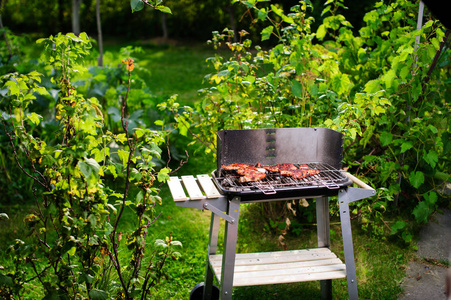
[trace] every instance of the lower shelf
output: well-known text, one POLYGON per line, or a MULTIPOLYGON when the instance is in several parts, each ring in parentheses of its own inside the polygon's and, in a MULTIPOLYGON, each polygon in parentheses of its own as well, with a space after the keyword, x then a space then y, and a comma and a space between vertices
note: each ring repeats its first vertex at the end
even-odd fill
MULTIPOLYGON (((263 285, 296 282, 346 278, 346 268, 342 261, 332 252, 327 248, 316 248, 310 249, 287 251, 252 253, 244 253, 236 254, 235 262, 233 286, 242 286, 263 285)), ((222 261, 222 255, 210 255, 210 264, 218 280, 221 281, 222 261)))

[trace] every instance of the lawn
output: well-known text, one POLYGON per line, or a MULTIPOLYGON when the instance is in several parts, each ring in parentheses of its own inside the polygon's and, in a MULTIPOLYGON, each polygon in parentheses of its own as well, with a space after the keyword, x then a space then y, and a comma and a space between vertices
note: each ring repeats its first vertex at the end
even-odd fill
MULTIPOLYGON (((207 85, 204 81, 204 76, 214 71, 213 67, 206 62, 206 59, 215 55, 215 50, 211 47, 201 43, 178 43, 174 46, 172 42, 158 41, 160 42, 145 41, 140 42, 134 42, 130 44, 131 54, 135 59, 135 63, 140 77, 145 79, 147 85, 155 95, 163 97, 168 97, 175 94, 179 95, 179 101, 184 104, 191 104, 197 100, 197 91, 207 85)), ((125 58, 127 51, 121 50, 122 45, 114 41, 107 41, 105 48, 105 64, 114 64, 125 58)))

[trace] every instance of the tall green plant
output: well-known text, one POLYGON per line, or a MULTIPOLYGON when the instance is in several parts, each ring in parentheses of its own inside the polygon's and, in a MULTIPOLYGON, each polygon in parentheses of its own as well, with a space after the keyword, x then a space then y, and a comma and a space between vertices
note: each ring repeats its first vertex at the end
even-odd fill
MULTIPOLYGON (((309 1, 302 1, 287 14, 278 6, 260 0, 242 1, 255 22, 267 22, 261 34, 262 40, 273 39, 277 44, 266 51, 257 45, 252 50, 252 42, 245 39, 247 32, 241 31, 239 42, 233 42, 233 31, 214 32, 212 42, 218 50, 225 43, 232 55, 225 57, 219 54, 209 60, 217 71, 205 77, 213 86, 202 91, 203 97, 194 114, 191 108, 173 110, 207 147, 208 152, 214 153, 216 130, 279 127, 325 126, 345 133, 344 165, 378 190, 376 199, 361 202, 352 210, 374 234, 383 234, 388 223, 384 219, 388 213, 396 212, 397 207, 409 209, 417 223, 426 222, 440 203, 440 186, 449 181, 450 149, 449 92, 449 35, 438 22, 430 19, 420 31, 414 30, 417 7, 413 2, 397 1, 386 4, 380 1, 364 18, 365 25, 355 36, 351 25, 339 11, 345 8, 342 1, 327 1, 323 12, 324 18, 316 32, 311 31, 313 19, 308 15, 312 8, 309 1), (414 45, 416 36, 421 36, 421 43, 416 50, 414 45), (395 198, 399 196, 398 207, 395 206, 395 198)), ((404 240, 410 241, 412 237, 405 222, 400 221, 389 231, 394 234, 403 233, 404 240)))
POLYGON ((132 59, 124 60, 128 76, 126 87, 127 92, 121 103, 121 121, 122 131, 114 134, 105 128, 104 117, 99 103, 96 98, 86 98, 77 92, 72 83, 73 74, 81 65, 90 48, 89 38, 83 32, 80 36, 60 34, 37 42, 45 46, 46 63, 55 70, 52 80, 59 88, 59 96, 55 108, 55 117, 58 125, 51 143, 46 143, 33 129, 42 125, 43 117, 29 109, 37 94, 46 95, 48 90, 40 86, 42 75, 34 71, 27 74, 8 74, 2 77, 2 87, 8 91, 2 101, 6 108, 2 115, 3 127, 18 164, 23 173, 32 179, 36 206, 36 211, 25 218, 31 238, 20 237, 8 250, 12 264, 0 268, 0 296, 7 299, 15 297, 28 297, 26 286, 31 284, 36 287, 33 292, 46 299, 105 299, 109 298, 130 299, 151 297, 152 289, 164 273, 164 264, 167 257, 177 257, 174 247, 182 245, 170 237, 157 240, 149 254, 146 238, 149 229, 158 217, 154 206, 161 202, 156 184, 168 179, 169 168, 156 169, 153 159, 161 157, 160 145, 164 142, 166 133, 142 128, 129 129, 129 115, 127 103, 134 64, 132 59), (135 229, 129 230, 122 225, 127 212, 134 219, 135 229))

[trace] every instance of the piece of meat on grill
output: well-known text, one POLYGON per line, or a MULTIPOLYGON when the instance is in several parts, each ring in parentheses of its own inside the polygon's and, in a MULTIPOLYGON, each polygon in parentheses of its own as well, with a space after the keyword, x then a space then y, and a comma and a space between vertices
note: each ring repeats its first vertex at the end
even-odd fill
POLYGON ((241 176, 240 177, 238 180, 240 183, 251 182, 259 181, 265 178, 266 176, 266 172, 262 172, 256 168, 251 168, 247 169, 243 169, 238 172, 241 176))
POLYGON ((320 171, 315 169, 298 169, 296 170, 282 170, 280 173, 281 175, 294 178, 295 179, 300 179, 315 175, 320 173, 320 171))
POLYGON ((223 170, 232 171, 236 171, 240 169, 254 168, 254 166, 248 164, 240 163, 231 163, 233 164, 225 165, 221 165, 221 167, 223 170))
POLYGON ((242 183, 249 182, 258 181, 263 179, 266 177, 266 173, 265 169, 261 168, 259 168, 260 164, 255 165, 257 166, 241 163, 232 163, 234 164, 227 165, 223 165, 221 166, 223 170, 231 171, 235 171, 238 175, 241 175, 238 181, 242 183))
POLYGON ((279 173, 284 170, 295 170, 298 168, 294 165, 289 163, 285 163, 281 164, 267 166, 264 166, 263 168, 270 172, 279 173))

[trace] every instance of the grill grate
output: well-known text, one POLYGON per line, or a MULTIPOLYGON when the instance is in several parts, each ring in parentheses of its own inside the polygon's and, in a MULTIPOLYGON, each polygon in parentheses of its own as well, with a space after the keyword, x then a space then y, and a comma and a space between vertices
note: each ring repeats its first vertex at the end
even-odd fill
MULTIPOLYGON (((267 176, 263 180, 251 182, 239 182, 240 175, 238 175, 233 171, 221 170, 221 177, 216 177, 215 179, 222 189, 229 192, 252 192, 250 191, 260 192, 267 195, 275 194, 279 191, 303 188, 318 188, 337 189, 347 182, 347 177, 340 171, 327 164, 321 163, 306 163, 310 168, 319 170, 320 173, 300 179, 296 179, 291 177, 285 176, 275 173, 267 172, 267 176)), ((295 166, 299 168, 300 164, 295 166)))

